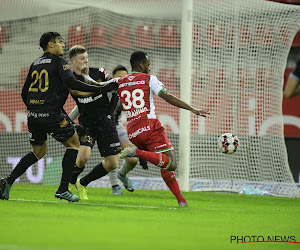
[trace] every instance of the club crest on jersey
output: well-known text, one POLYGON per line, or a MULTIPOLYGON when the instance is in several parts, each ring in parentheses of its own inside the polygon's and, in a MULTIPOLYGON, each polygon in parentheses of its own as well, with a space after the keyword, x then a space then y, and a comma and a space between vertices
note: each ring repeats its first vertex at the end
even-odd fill
POLYGON ((127 79, 129 79, 131 81, 136 77, 134 76, 128 76, 127 79))

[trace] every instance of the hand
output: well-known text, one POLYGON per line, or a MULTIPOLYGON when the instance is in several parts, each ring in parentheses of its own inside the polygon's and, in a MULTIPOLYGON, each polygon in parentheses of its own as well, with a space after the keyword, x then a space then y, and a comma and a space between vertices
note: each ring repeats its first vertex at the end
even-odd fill
POLYGON ((206 110, 196 109, 193 108, 192 112, 197 115, 204 117, 206 117, 207 114, 211 114, 206 110))
POLYGON ((88 75, 89 73, 89 69, 88 65, 84 64, 81 69, 81 74, 83 75, 84 74, 88 75))
POLYGON ((139 158, 139 162, 142 167, 144 170, 148 170, 148 168, 147 161, 141 158, 139 158))

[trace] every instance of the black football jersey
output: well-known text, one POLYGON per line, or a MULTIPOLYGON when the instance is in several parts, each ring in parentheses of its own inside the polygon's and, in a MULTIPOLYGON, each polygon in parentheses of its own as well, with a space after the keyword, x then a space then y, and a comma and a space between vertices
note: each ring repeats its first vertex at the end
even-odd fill
POLYGON ((53 54, 49 53, 44 53, 41 57, 37 58, 32 64, 23 87, 22 92, 22 96, 23 100, 26 105, 28 110, 32 110, 38 112, 42 111, 43 112, 48 111, 61 110, 67 99, 68 95, 68 89, 64 82, 64 80, 74 76, 67 62, 62 58, 53 54))
MULTIPOLYGON (((88 121, 92 121, 100 119, 104 116, 110 115, 112 116, 115 107, 118 99, 117 94, 105 93, 94 93, 87 97, 80 97, 72 94, 72 91, 71 94, 77 105, 79 110, 79 122, 88 121)), ((107 81, 111 79, 108 73, 102 68, 97 68, 89 67, 89 73, 90 77, 96 81, 101 82, 107 81)), ((82 81, 85 79, 81 75, 77 75, 74 71, 75 78, 82 81)))

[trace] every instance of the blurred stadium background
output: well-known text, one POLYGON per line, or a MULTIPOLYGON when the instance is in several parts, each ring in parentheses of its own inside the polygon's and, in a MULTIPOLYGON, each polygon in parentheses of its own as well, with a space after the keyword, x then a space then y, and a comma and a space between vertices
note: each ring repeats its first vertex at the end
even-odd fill
MULTIPOLYGON (((46 1, 38 0, 5 0, 0 2, 0 54, 1 62, 0 75, 0 147, 1 151, 0 176, 6 176, 24 154, 30 150, 26 124, 26 109, 20 98, 20 92, 30 65, 42 52, 38 45, 40 36, 46 31, 56 31, 61 34, 67 47, 64 57, 69 62, 67 49, 76 44, 87 46, 89 54, 89 65, 103 67, 110 73, 116 65, 122 64, 130 70, 129 57, 134 50, 144 50, 150 55, 152 74, 156 75, 172 93, 183 98, 195 106, 206 108, 213 114, 205 120, 191 116, 156 99, 157 113, 177 151, 181 170, 176 172, 183 190, 202 190, 239 191, 248 184, 265 189, 276 195, 287 196, 300 196, 294 181, 299 182, 299 155, 296 151, 300 146, 300 116, 299 111, 300 97, 281 102, 283 85, 300 56, 300 10, 299 1, 229 0, 220 1, 212 0, 187 1, 191 7, 178 0, 145 1, 141 0, 106 1, 102 0, 88 0, 84 2, 75 0, 46 1), (216 143, 218 136, 225 132, 233 132, 239 136, 241 143, 238 153, 231 156, 223 155, 217 151, 216 143)), ((60 179, 61 161, 64 148, 49 137, 49 150, 46 156, 20 178, 19 183, 58 184, 60 179)), ((154 166, 145 171, 139 165, 129 175, 134 181, 136 188, 157 189, 167 189, 161 180, 159 172, 154 166)), ((94 147, 92 156, 87 165, 84 174, 100 161, 98 149, 94 147)), ((94 182, 94 186, 109 187, 108 178, 94 182)), ((68 112, 76 105, 70 97, 64 109, 68 112)))

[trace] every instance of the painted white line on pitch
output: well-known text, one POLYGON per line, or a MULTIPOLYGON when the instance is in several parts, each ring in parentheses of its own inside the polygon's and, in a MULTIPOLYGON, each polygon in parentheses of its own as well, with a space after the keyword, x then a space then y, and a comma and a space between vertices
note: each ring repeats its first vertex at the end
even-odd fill
MULTIPOLYGON (((4 244, 0 244, 0 250, 39 250, 42 248, 40 247, 35 247, 29 246, 31 247, 24 246, 12 245, 4 244)), ((45 247, 43 246, 42 250, 66 250, 71 248, 63 248, 49 247, 45 247)), ((73 247, 72 250, 75 250, 73 247)))
MULTIPOLYGON (((133 205, 121 204, 112 204, 96 203, 76 202, 72 202, 73 204, 80 205, 100 206, 106 206, 119 207, 138 208, 157 209, 162 209, 175 210, 179 208, 166 207, 148 206, 133 205)), ((18 199, 11 199, 9 200, 17 201, 30 202, 47 203, 64 204, 68 204, 67 202, 57 201, 38 200, 34 200, 18 199)))

